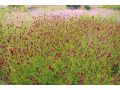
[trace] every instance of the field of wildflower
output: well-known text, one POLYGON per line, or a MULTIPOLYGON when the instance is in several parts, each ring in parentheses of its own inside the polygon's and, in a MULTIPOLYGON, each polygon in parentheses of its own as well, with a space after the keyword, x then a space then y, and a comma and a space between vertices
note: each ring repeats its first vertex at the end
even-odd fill
POLYGON ((93 9, 89 10, 65 10, 45 11, 35 10, 27 12, 16 12, 8 13, 4 14, 4 18, 0 18, 0 84, 27 85, 86 85, 113 85, 120 84, 120 12, 111 10, 99 9, 93 9))

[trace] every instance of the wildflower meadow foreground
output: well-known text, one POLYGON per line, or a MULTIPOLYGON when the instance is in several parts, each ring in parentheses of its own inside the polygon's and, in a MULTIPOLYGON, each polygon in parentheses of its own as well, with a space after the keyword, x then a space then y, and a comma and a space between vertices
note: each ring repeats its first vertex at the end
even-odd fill
POLYGON ((101 85, 120 84, 120 16, 115 16, 115 13, 110 11, 107 13, 102 13, 98 12, 98 14, 94 11, 85 11, 83 12, 79 10, 57 10, 59 11, 41 12, 43 11, 21 12, 14 12, 3 16, 5 17, 1 19, 0 26, 0 84, 31 85, 31 84, 38 85, 69 85, 101 85))

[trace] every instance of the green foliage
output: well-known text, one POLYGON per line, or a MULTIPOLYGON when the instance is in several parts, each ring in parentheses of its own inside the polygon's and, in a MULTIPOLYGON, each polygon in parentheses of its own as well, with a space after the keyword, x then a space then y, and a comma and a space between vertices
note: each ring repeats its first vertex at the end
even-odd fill
POLYGON ((111 9, 116 10, 120 10, 120 5, 103 5, 102 8, 111 9))
POLYGON ((0 20, 3 19, 4 15, 5 12, 3 8, 0 8, 0 20))
POLYGON ((7 12, 16 11, 23 11, 21 12, 27 11, 27 10, 26 6, 22 5, 8 5, 8 7, 6 9, 7 12))
POLYGON ((81 5, 66 5, 67 9, 80 9, 81 5))
POLYGON ((4 81, 0 80, 0 85, 4 85, 6 83, 4 81))
POLYGON ((89 5, 85 5, 85 9, 88 10, 92 9, 91 8, 89 5))
MULTIPOLYGON (((22 27, 12 26, 7 25, 0 29, 1 33, 0 34, 0 64, 1 76, 3 81, 8 84, 21 84, 25 85, 36 84, 45 84, 49 85, 56 84, 60 85, 61 84, 72 84, 77 85, 82 84, 87 85, 92 84, 96 85, 101 84, 120 84, 118 80, 120 74, 119 55, 120 48, 119 39, 119 23, 114 22, 104 19, 100 18, 96 18, 89 16, 84 16, 80 17, 73 17, 66 20, 62 19, 58 20, 54 19, 49 19, 41 17, 34 18, 34 23, 28 27, 20 26, 22 27)), ((0 83, 4 83, 1 80, 0 83)))

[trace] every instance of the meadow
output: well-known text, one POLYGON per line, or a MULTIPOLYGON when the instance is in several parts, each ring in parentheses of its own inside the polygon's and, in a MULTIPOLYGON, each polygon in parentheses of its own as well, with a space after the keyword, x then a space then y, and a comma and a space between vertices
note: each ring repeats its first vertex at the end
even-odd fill
POLYGON ((101 16, 97 16, 86 11, 87 14, 78 15, 78 11, 67 10, 69 11, 58 11, 57 10, 57 14, 52 11, 47 14, 42 12, 26 13, 20 14, 22 13, 13 13, 8 15, 0 21, 0 84, 27 85, 119 85, 120 83, 120 18, 119 14, 115 15, 109 15, 105 17, 105 18, 101 16), (68 12, 64 14, 63 12, 68 12), (75 16, 75 12, 77 13, 75 16), (6 18, 9 17, 11 18, 6 18))

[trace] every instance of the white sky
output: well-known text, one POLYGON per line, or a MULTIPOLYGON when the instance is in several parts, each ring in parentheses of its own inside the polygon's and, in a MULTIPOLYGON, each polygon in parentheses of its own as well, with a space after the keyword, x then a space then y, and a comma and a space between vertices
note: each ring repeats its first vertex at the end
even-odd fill
POLYGON ((120 5, 120 0, 0 0, 0 5, 67 5, 69 4, 74 5, 120 5))

